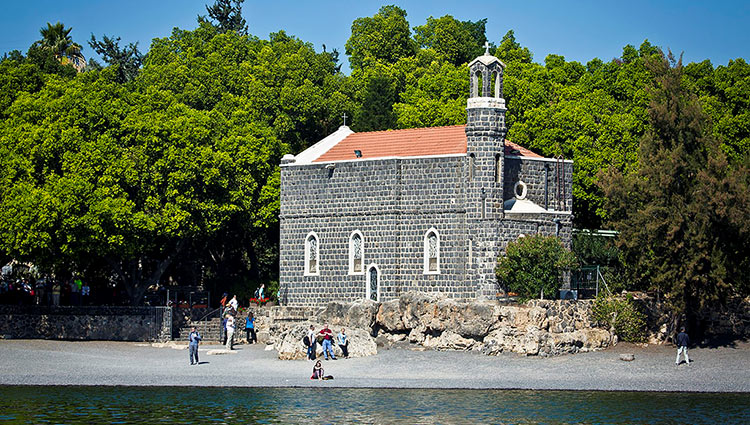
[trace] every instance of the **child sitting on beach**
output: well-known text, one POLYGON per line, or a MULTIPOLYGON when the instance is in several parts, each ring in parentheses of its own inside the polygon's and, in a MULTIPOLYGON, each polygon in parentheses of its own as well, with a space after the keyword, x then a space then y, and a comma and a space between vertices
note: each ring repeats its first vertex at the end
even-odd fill
POLYGON ((330 380, 334 377, 330 375, 326 376, 325 376, 323 367, 320 360, 318 360, 315 364, 313 368, 313 372, 311 378, 311 379, 326 380, 330 380))

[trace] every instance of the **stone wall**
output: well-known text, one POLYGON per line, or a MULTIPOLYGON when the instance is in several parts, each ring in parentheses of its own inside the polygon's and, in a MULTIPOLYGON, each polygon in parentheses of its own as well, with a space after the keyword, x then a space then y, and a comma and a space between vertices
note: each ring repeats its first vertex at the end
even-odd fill
POLYGON ((385 347, 401 343, 422 349, 451 350, 475 350, 491 356, 504 352, 545 356, 582 352, 605 348, 614 342, 614 337, 608 330, 597 327, 592 320, 591 301, 531 301, 524 305, 505 305, 497 301, 487 300, 468 301, 450 298, 444 294, 429 294, 418 292, 407 292, 396 299, 380 303, 368 300, 352 302, 330 302, 325 308, 307 310, 308 317, 303 321, 283 319, 286 307, 271 307, 268 314, 258 313, 265 319, 259 323, 259 329, 268 331, 269 341, 278 351, 281 359, 304 359, 304 348, 301 341, 311 323, 317 331, 326 322, 336 334, 343 326, 352 336, 350 351, 356 356, 375 354, 375 346, 385 347))
POLYGON ((171 339, 171 310, 166 307, 123 307, 103 306, 99 307, 47 306, 18 306, 0 305, 0 333, 4 338, 87 340, 142 341, 159 341, 171 339))
POLYGON ((512 199, 514 195, 514 186, 520 179, 527 185, 527 199, 542 207, 553 210, 572 212, 572 199, 573 163, 568 161, 563 163, 564 174, 558 193, 558 183, 556 178, 557 164, 556 160, 545 158, 531 158, 511 157, 505 159, 504 200, 512 199), (562 210, 558 201, 564 195, 564 207, 562 210), (556 198, 559 192, 560 198, 556 198))

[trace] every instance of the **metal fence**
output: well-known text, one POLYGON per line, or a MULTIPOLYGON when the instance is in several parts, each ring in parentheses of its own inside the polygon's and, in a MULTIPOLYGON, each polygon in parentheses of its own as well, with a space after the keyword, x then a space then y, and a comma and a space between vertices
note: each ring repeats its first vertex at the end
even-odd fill
POLYGON ((151 341, 165 342, 172 339, 172 308, 170 307, 158 306, 160 307, 150 307, 151 311, 151 320, 150 333, 149 337, 151 341))
POLYGON ((590 298, 594 298, 598 296, 599 292, 605 290, 609 293, 609 289, 605 280, 601 272, 600 266, 596 265, 597 266, 582 266, 580 270, 573 271, 571 274, 571 289, 577 292, 577 298, 581 299, 590 298))

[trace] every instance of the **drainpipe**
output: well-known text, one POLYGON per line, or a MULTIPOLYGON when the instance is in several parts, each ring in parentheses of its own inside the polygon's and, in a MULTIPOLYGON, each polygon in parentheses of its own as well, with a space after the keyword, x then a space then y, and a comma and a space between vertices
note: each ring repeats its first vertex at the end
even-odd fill
POLYGON ((546 209, 548 210, 548 197, 549 169, 549 164, 545 164, 545 184, 544 188, 545 198, 544 204, 546 209))
POLYGON ((553 221, 555 224, 556 228, 555 233, 556 233, 556 237, 559 237, 560 231, 560 225, 561 221, 559 218, 555 218, 553 221))

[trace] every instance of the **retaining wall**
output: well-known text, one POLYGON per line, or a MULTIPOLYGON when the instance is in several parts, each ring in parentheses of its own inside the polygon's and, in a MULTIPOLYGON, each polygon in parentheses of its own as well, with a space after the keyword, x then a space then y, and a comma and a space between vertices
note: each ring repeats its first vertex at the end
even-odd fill
POLYGON ((135 341, 155 341, 171 339, 171 308, 167 307, 66 306, 23 306, 0 305, 0 335, 6 338, 40 339, 91 340, 135 341))

